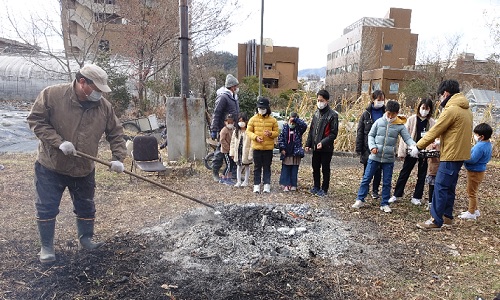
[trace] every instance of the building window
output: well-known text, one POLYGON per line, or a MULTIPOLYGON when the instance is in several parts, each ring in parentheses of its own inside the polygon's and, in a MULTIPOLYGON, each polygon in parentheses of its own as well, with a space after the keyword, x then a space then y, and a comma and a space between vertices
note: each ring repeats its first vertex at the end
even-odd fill
POLYGON ((381 89, 380 83, 378 82, 373 82, 372 85, 372 91, 379 90, 381 89))
POLYGON ((264 64, 264 69, 267 70, 272 70, 272 64, 264 64))
POLYGON ((94 0, 94 3, 103 4, 110 4, 114 5, 115 4, 115 0, 94 0))
POLYGON ((115 24, 121 24, 122 22, 122 18, 116 14, 104 13, 94 13, 94 17, 96 22, 108 23, 115 24))
POLYGON ((395 82, 391 82, 390 85, 389 95, 390 94, 397 94, 399 90, 399 83, 395 82))
POLYGON ((100 51, 108 52, 109 50, 109 40, 100 40, 99 43, 98 47, 100 51))
POLYGON ((385 44, 384 47, 384 51, 391 52, 393 47, 393 44, 385 44))
POLYGON ((369 93, 369 85, 370 87, 369 83, 365 82, 367 83, 362 83, 362 87, 360 88, 362 88, 361 92, 364 93, 369 93))
POLYGON ((278 88, 278 79, 267 78, 263 78, 263 84, 265 88, 278 88))

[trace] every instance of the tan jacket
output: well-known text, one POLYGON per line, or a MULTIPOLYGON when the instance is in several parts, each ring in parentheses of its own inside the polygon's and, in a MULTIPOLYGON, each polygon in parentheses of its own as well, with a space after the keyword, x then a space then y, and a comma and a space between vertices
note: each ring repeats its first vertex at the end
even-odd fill
POLYGON ((471 143, 473 122, 473 118, 472 113, 469 108, 469 103, 465 96, 461 93, 457 93, 448 100, 436 123, 417 144, 418 149, 424 149, 437 138, 440 138, 440 148, 441 146, 440 157, 440 161, 463 161, 470 158, 471 143))
POLYGON ((234 161, 237 162, 238 160, 238 151, 239 145, 241 140, 243 140, 242 159, 242 164, 248 164, 252 163, 253 159, 253 149, 250 147, 251 141, 245 131, 242 132, 240 131, 237 138, 236 135, 236 129, 233 133, 231 140, 231 143, 229 155, 233 157, 234 161))
MULTIPOLYGON (((413 115, 408 118, 406 123, 405 125, 414 141, 416 140, 417 130, 417 120, 418 116, 417 115, 413 115)), ((406 153, 408 147, 400 137, 399 142, 398 153, 398 157, 406 157, 407 153, 407 151, 406 153)), ((426 131, 429 131, 430 128, 435 125, 435 121, 433 118, 429 118, 427 124, 426 131)))
POLYGON ((69 83, 51 86, 44 89, 37 97, 27 118, 28 124, 39 140, 38 153, 38 162, 47 168, 61 174, 76 177, 82 177, 88 175, 95 167, 93 161, 85 158, 75 157, 71 155, 66 156, 59 148, 63 141, 71 141, 77 150, 92 156, 97 156, 99 141, 104 133, 112 151, 112 160, 123 161, 127 154, 123 133, 123 129, 119 120, 116 116, 110 102, 103 98, 97 102, 85 102, 90 105, 86 108, 81 105, 77 98, 74 87, 75 81, 69 83))
POLYGON ((221 153, 228 154, 230 150, 231 138, 234 130, 228 129, 227 126, 225 126, 221 129, 220 133, 221 153))
POLYGON ((279 135, 278 128, 278 124, 275 118, 271 116, 264 116, 257 114, 250 118, 247 128, 247 134, 251 140, 251 147, 255 150, 274 150, 274 139, 279 135), (271 131, 271 136, 269 137, 264 135, 265 130, 271 131), (256 141, 257 136, 263 138, 263 142, 260 143, 256 141))

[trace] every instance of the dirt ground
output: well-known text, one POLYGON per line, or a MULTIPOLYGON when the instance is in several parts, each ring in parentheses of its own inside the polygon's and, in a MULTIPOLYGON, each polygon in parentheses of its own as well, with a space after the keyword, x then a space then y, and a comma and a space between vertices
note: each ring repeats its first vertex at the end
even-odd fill
MULTIPOLYGON (((340 245, 338 259, 310 251, 306 257, 298 255, 284 255, 282 250, 275 248, 280 255, 260 257, 259 261, 243 265, 231 261, 231 253, 226 259, 197 251, 182 251, 189 232, 202 232, 197 237, 201 243, 224 237, 227 231, 216 230, 212 232, 201 231, 200 224, 189 213, 204 207, 199 204, 150 184, 107 171, 105 166, 98 165, 96 197, 97 215, 95 239, 106 242, 105 246, 93 251, 78 250, 76 239, 76 228, 69 195, 64 195, 56 228, 56 263, 46 266, 40 265, 37 255, 39 244, 34 212, 33 162, 35 154, 0 154, 0 163, 6 167, 0 171, 0 223, 0 299, 493 299, 500 291, 500 238, 500 164, 491 162, 481 189, 480 205, 481 217, 476 221, 463 221, 456 218, 454 229, 435 232, 420 231, 414 224, 429 218, 429 213, 422 207, 413 206, 410 201, 415 179, 410 179, 404 199, 392 205, 393 213, 385 214, 378 209, 379 203, 370 198, 368 207, 356 210, 351 209, 361 177, 362 167, 355 158, 333 157, 331 190, 325 199, 310 195, 311 167, 306 163, 300 168, 299 191, 286 193, 279 191, 277 183, 280 168, 278 160, 274 160, 272 193, 268 195, 254 195, 249 187, 239 189, 213 182, 209 171, 199 163, 186 170, 181 168, 165 178, 150 177, 174 189, 220 208, 227 228, 240 226, 245 234, 252 234, 251 219, 262 220, 262 216, 230 214, 225 211, 232 207, 279 205, 306 205, 314 212, 306 222, 310 226, 319 220, 332 220, 331 231, 344 234, 345 240, 332 236, 333 242, 323 240, 319 244, 340 245), (183 224, 185 230, 170 231, 166 224, 183 224), (171 259, 174 254, 184 253, 186 260, 171 259)), ((462 172, 458 185, 455 215, 466 209, 465 176, 462 172)), ((295 222, 285 210, 272 216, 287 225, 295 222)), ((265 235, 254 232, 247 245, 265 242, 265 235)), ((102 150, 99 158, 107 159, 110 152, 102 150)), ((395 168, 394 182, 400 169, 398 163, 395 168)), ((209 217, 203 224, 217 224, 209 217)), ((213 212, 207 208, 204 213, 213 217, 213 212)))

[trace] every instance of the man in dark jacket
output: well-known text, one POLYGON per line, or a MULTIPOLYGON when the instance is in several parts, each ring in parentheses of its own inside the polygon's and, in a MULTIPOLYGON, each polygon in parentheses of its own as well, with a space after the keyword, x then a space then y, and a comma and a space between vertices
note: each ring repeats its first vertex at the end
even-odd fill
POLYGON ((309 132, 305 148, 306 152, 313 150, 312 158, 313 176, 314 187, 309 191, 315 195, 322 197, 326 196, 329 188, 330 174, 330 165, 333 153, 334 143, 338 133, 338 115, 335 111, 331 109, 328 103, 329 99, 329 93, 325 90, 320 90, 317 94, 317 104, 318 110, 314 113, 309 132), (320 188, 321 177, 320 170, 322 171, 323 181, 320 188))
MULTIPOLYGON (((370 104, 360 117, 357 128, 356 145, 356 152, 360 157, 360 162, 364 165, 363 175, 367 167, 368 157, 371 153, 368 145, 368 134, 374 122, 385 114, 385 95, 383 91, 379 90, 375 90, 372 94, 372 99, 370 104)), ((379 168, 374 175, 372 185, 372 199, 379 199, 379 190, 381 179, 381 169, 379 168)))

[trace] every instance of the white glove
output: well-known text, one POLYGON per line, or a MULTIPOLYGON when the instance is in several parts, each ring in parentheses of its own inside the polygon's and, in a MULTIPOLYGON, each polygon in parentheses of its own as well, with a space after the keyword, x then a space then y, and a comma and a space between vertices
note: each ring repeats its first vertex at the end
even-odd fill
POLYGON ((410 156, 416 158, 418 158, 419 151, 417 147, 415 146, 417 145, 412 145, 414 146, 410 146, 410 156))
POLYGON ((59 147, 60 150, 66 155, 71 155, 69 154, 75 155, 77 154, 74 146, 71 142, 67 141, 64 141, 59 147))
POLYGON ((117 173, 122 173, 124 170, 124 164, 119 161, 111 161, 110 171, 113 171, 117 173))

